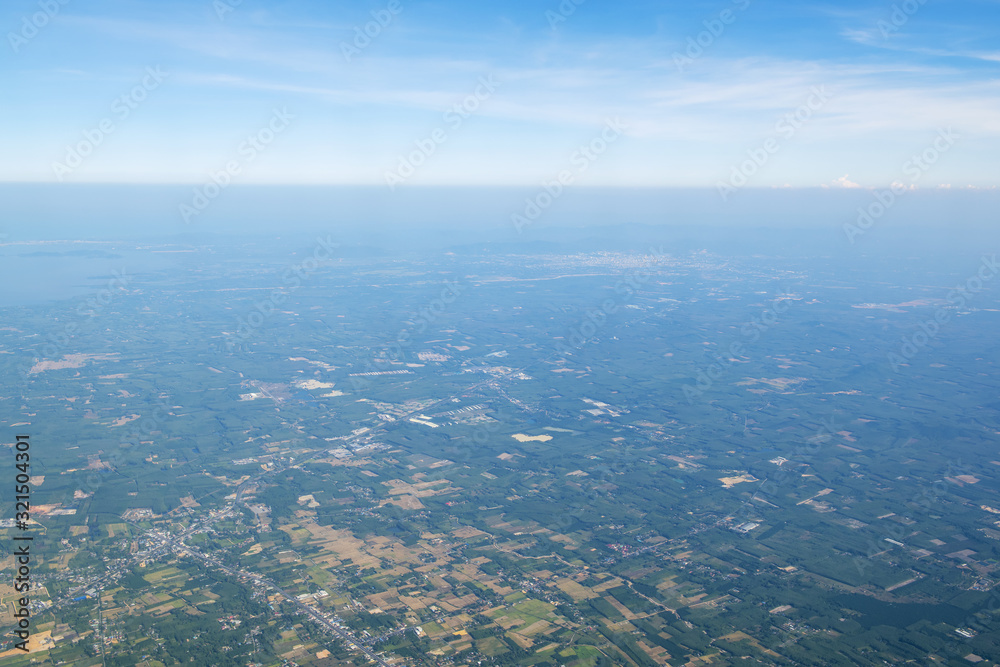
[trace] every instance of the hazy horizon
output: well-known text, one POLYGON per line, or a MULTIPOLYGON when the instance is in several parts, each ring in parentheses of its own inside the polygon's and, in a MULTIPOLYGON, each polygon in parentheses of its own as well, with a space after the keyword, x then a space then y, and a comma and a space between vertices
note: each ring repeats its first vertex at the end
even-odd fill
POLYGON ((995 325, 1000 325, 1000 0, 695 0, 691 2, 566 0, 175 0, 8 0, 1 4, 0 113, 0 421, 13 491, 0 500, 0 553, 16 557, 15 590, 0 614, 0 661, 5 665, 281 667, 580 667, 1000 665, 1000 358, 995 325))

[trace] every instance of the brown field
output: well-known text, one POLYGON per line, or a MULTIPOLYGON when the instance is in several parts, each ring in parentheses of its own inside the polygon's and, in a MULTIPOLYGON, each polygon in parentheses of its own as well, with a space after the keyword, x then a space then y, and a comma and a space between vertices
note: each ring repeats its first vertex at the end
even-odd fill
POLYGON ((409 495, 404 495, 397 498, 384 500, 380 502, 380 507, 389 504, 395 505, 407 510, 415 510, 424 509, 425 507, 416 496, 409 495))
POLYGON ((46 360, 35 363, 29 371, 29 373, 33 374, 51 370, 58 370, 72 368, 82 368, 89 360, 100 361, 117 361, 118 354, 67 354, 60 360, 52 361, 46 360))
POLYGON ((123 416, 118 418, 108 426, 115 427, 124 425, 132 421, 139 419, 141 415, 133 414, 134 415, 123 416))
POLYGON ((467 539, 479 536, 487 535, 489 534, 470 526, 455 529, 451 534, 460 539, 467 539))
MULTIPOLYGON (((41 632, 32 632, 28 639, 28 653, 36 653, 48 650, 54 648, 55 642, 51 635, 51 630, 41 632)), ((5 658, 25 655, 25 652, 15 648, 0 654, 0 663, 5 658)))
POLYGON ((524 434, 519 433, 510 436, 519 442, 547 442, 553 439, 553 436, 547 435, 541 435, 531 436, 524 434))
POLYGON ((799 384, 808 380, 808 378, 796 377, 798 378, 775 378, 771 379, 765 378, 750 378, 744 381, 734 383, 738 386, 750 386, 758 384, 763 384, 768 386, 777 391, 783 391, 794 385, 799 384))
POLYGON ((597 597, 598 594, 574 581, 568 578, 559 580, 556 584, 557 588, 564 592, 576 601, 591 599, 597 597))
POLYGON ((428 482, 409 483, 398 479, 383 482, 383 484, 390 487, 390 495, 410 495, 418 497, 427 497, 450 491, 456 491, 460 490, 449 486, 445 488, 433 488, 445 484, 449 484, 448 480, 444 479, 428 482))
POLYGON ((741 483, 758 481, 752 475, 746 474, 732 477, 728 477, 718 478, 725 488, 731 488, 741 483))

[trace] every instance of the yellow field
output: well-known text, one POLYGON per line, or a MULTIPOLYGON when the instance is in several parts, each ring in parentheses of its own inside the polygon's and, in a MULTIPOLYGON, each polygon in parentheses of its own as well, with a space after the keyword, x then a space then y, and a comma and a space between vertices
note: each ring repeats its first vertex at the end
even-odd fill
POLYGON ((543 435, 531 436, 521 433, 510 436, 519 442, 547 442, 553 439, 553 436, 547 435, 543 435))
POLYGON ((557 587, 571 597, 576 602, 593 598, 598 597, 598 594, 574 581, 567 578, 558 580, 557 587))

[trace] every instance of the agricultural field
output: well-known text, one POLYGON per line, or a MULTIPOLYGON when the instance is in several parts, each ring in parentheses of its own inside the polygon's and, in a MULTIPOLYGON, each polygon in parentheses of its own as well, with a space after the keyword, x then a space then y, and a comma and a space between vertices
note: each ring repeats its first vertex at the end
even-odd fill
MULTIPOLYGON (((3 422, 7 433, 29 433, 32 444, 33 633, 31 654, 4 653, 4 664, 165 665, 189 663, 194 643, 218 651, 215 665, 548 665, 875 664, 877 660, 968 664, 967 655, 1000 661, 996 620, 1000 519, 993 327, 1000 311, 990 293, 955 317, 936 343, 896 369, 887 353, 942 304, 934 299, 953 274, 918 275, 905 261, 870 269, 844 290, 837 263, 692 253, 538 251, 528 254, 455 249, 432 258, 371 256, 359 250, 313 272, 301 287, 280 288, 281 307, 267 308, 284 263, 296 262, 308 248, 246 242, 241 248, 191 245, 192 255, 216 259, 142 271, 93 318, 84 318, 65 340, 57 334, 77 317, 75 301, 6 308, 11 325, 0 328, 3 422)), ((7 559, 18 530, 8 521, 0 530, 7 559)), ((0 586, 0 600, 13 610, 14 590, 0 586)))

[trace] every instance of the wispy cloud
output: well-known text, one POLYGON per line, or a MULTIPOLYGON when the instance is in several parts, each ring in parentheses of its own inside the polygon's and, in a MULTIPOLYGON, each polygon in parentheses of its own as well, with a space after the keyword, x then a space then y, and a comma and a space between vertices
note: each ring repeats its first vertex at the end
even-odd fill
POLYGON ((499 14, 472 7, 409 7, 365 54, 346 62, 338 46, 366 16, 364 9, 291 13, 289 6, 263 11, 242 7, 220 22, 204 3, 182 3, 187 11, 168 15, 155 5, 127 16, 105 15, 76 4, 50 28, 61 46, 31 59, 9 60, 0 66, 8 77, 26 84, 43 77, 50 93, 10 99, 0 117, 23 128, 0 161, 0 175, 49 172, 48 162, 105 110, 139 68, 158 63, 171 71, 170 82, 134 121, 134 134, 120 133, 80 176, 147 171, 150 178, 170 164, 173 174, 204 171, 191 157, 191 145, 213 146, 235 126, 251 125, 275 104, 294 105, 312 141, 289 135, 286 147, 267 156, 274 170, 296 177, 318 162, 310 148, 337 156, 353 150, 351 169, 373 179, 416 139, 441 122, 443 112, 472 92, 480 76, 491 75, 503 86, 420 172, 428 181, 466 173, 480 181, 543 178, 609 117, 627 121, 624 139, 592 173, 600 180, 604 168, 625 181, 711 184, 746 151, 774 133, 777 121, 800 108, 817 85, 829 91, 830 99, 754 180, 762 185, 836 183, 848 172, 852 182, 890 182, 910 152, 926 145, 927 135, 949 125, 961 129, 966 145, 986 147, 965 162, 949 156, 961 169, 947 178, 952 182, 1000 180, 985 156, 1000 145, 1000 84, 993 69, 1000 53, 984 47, 973 22, 957 20, 931 37, 917 18, 886 40, 876 26, 885 9, 854 3, 797 6, 793 16, 758 6, 682 73, 669 56, 705 18, 697 8, 669 8, 670 20, 647 12, 596 30, 583 13, 552 32, 538 8, 509 7, 499 14), (777 49, 767 30, 787 29, 792 19, 822 37, 819 45, 800 43, 777 49), (161 142, 162 159, 141 163, 140 135, 161 142))

